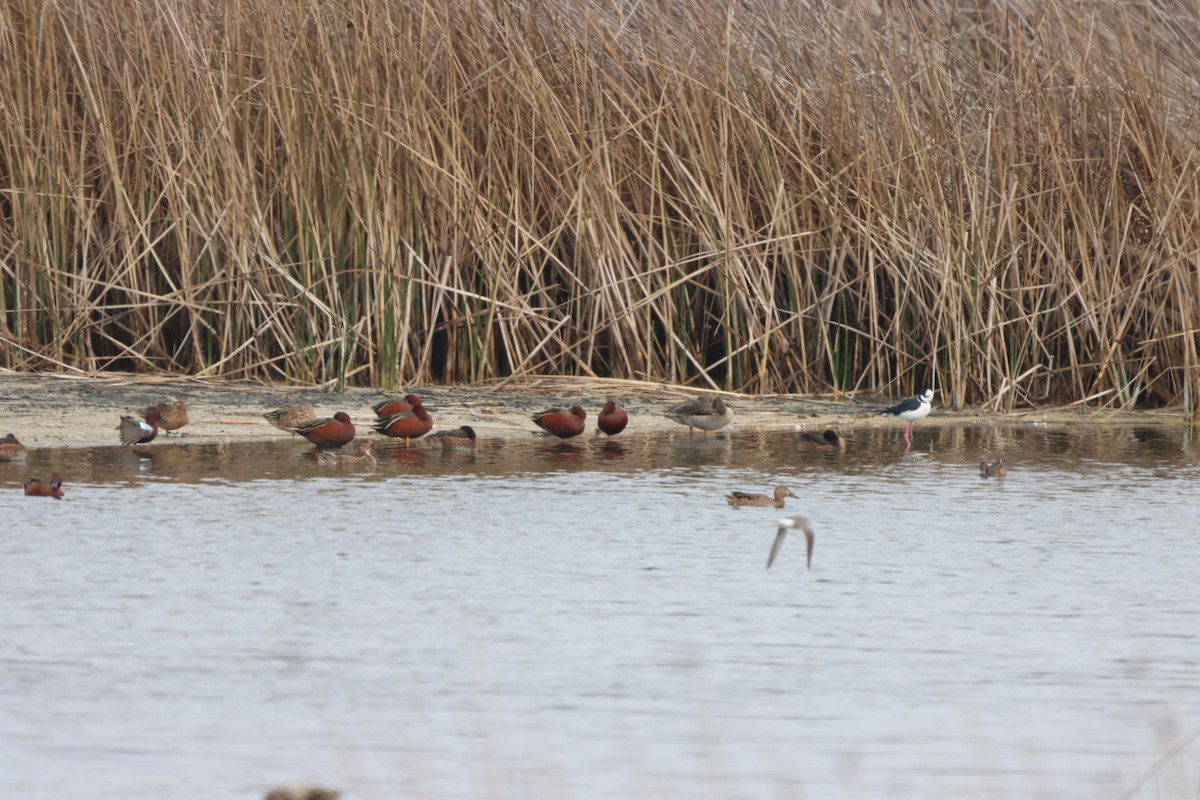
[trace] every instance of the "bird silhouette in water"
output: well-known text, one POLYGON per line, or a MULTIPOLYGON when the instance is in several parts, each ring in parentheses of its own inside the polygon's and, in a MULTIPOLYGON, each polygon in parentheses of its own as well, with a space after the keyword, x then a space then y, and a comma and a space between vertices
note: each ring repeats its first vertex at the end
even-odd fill
POLYGON ((801 515, 781 519, 777 524, 777 533, 769 554, 767 565, 767 569, 770 569, 777 557, 789 530, 799 530, 803 532, 807 541, 807 568, 811 570, 811 563, 814 544, 814 533, 807 519, 801 515))
POLYGON ((982 458, 979 467, 980 478, 1003 477, 1007 475, 1007 471, 1001 459, 997 459, 994 463, 989 464, 985 458, 982 458))

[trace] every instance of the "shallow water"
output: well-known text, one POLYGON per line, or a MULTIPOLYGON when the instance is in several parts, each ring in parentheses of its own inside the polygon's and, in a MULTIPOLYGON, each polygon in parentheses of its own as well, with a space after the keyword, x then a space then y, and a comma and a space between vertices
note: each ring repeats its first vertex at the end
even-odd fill
MULTIPOLYGON (((0 780, 13 797, 256 798, 274 784, 310 781, 341 788, 346 798, 857 797, 1122 797, 1200 727, 1200 500, 1200 449, 1180 430, 1104 427, 918 428, 909 456, 896 429, 857 433, 846 454, 798 453, 793 434, 655 435, 556 447, 538 438, 484 442, 477 456, 413 450, 384 453, 375 467, 316 464, 302 441, 213 446, 157 443, 138 452, 113 448, 33 452, 25 465, 1 464, 0 625, 0 780), (804 569, 803 539, 790 538, 773 570, 764 570, 776 518, 801 511, 818 531, 812 572, 804 569), (788 510, 726 507, 721 494, 732 489, 765 491, 778 482, 793 487, 788 510), (66 477, 66 501, 21 497, 20 481, 59 470, 66 477), (981 481, 979 455, 1003 454, 1011 475, 981 481)), ((1200 783, 1200 742, 1191 742, 1130 797, 1191 797, 1200 783)))

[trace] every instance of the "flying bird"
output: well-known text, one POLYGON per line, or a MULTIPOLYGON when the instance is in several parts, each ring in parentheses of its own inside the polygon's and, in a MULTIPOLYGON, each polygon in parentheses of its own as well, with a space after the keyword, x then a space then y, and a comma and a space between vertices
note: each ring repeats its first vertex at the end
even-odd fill
POLYGON ((789 530, 796 529, 803 531, 807 541, 807 566, 810 570, 814 543, 814 533, 807 519, 802 516, 794 516, 782 519, 778 523, 776 537, 770 551, 766 569, 770 569, 778 554, 789 530))

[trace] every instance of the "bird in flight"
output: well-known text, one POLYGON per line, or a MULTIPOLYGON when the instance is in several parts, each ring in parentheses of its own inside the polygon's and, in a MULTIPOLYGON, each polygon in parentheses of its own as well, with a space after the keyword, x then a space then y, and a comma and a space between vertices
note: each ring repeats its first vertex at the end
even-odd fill
POLYGON ((802 516, 794 516, 782 519, 778 522, 776 537, 770 551, 767 564, 767 569, 771 568, 781 548, 788 531, 797 529, 803 532, 807 541, 807 565, 810 570, 814 543, 814 533, 807 519, 802 516))

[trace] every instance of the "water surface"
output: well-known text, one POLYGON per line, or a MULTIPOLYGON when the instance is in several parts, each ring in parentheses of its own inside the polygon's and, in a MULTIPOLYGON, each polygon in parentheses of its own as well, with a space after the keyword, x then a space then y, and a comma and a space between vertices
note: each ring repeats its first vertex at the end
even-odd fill
POLYGON ((13 797, 254 798, 276 784, 310 781, 341 788, 347 798, 853 797, 1191 797, 1200 778, 1200 745, 1194 742, 1155 773, 1154 767, 1200 728, 1199 449, 1181 430, 1116 427, 917 428, 913 453, 905 455, 898 429, 857 433, 843 455, 799 452, 793 434, 655 435, 555 446, 539 438, 483 442, 477 455, 388 450, 374 467, 315 464, 303 442, 35 451, 25 465, 1 464, 0 626, 0 776, 13 797), (807 513, 819 535, 811 573, 804 569, 803 540, 791 539, 771 572, 763 568, 780 514, 807 513), (794 489, 787 511, 728 508, 721 495, 732 489, 767 491, 778 482, 794 489), (63 472, 67 500, 23 498, 20 481, 63 472), (980 455, 999 455, 1011 466, 1009 478, 983 481, 975 473, 980 455))

